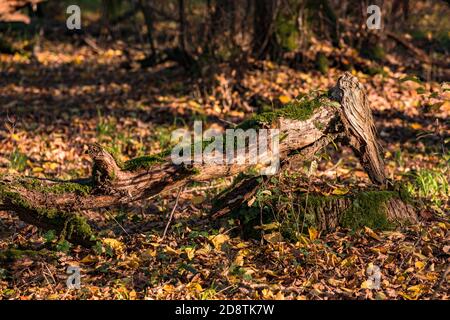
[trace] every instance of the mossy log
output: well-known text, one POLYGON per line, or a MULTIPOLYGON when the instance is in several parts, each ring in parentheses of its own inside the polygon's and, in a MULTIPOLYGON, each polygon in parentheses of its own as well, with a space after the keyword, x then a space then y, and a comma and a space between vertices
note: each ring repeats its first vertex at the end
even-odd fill
MULTIPOLYGON (((176 165, 171 161, 170 152, 134 159, 122 164, 118 163, 110 152, 98 145, 94 145, 89 147, 89 153, 94 162, 92 177, 83 180, 62 182, 12 177, 0 178, 0 200, 8 210, 17 212, 22 220, 46 229, 53 229, 65 233, 67 240, 85 245, 93 243, 92 230, 82 216, 84 211, 123 205, 178 188, 192 181, 203 181, 250 172, 267 167, 267 162, 255 164, 224 161, 224 164, 213 164, 207 161, 190 165, 176 165)), ((374 124, 365 91, 357 78, 346 72, 327 93, 311 95, 297 99, 276 111, 259 115, 243 123, 240 128, 256 127, 261 128, 278 128, 280 133, 279 150, 279 158, 282 165, 294 161, 303 161, 309 159, 322 148, 334 141, 346 143, 352 147, 372 182, 380 186, 387 186, 383 160, 380 155, 374 124)), ((213 210, 213 217, 222 216, 243 202, 246 197, 254 192, 258 186, 253 177, 244 180, 231 192, 227 193, 223 199, 221 208, 213 210), (230 195, 239 201, 230 202, 230 195)))

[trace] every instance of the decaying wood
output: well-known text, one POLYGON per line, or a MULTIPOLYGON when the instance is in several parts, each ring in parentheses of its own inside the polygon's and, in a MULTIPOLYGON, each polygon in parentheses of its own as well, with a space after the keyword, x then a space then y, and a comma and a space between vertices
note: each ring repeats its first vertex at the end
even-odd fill
MULTIPOLYGON (((88 179, 66 182, 34 181, 35 186, 30 189, 30 184, 25 182, 27 178, 7 177, 0 180, 0 200, 9 210, 18 213, 21 220, 46 229, 65 231, 69 228, 71 233, 66 237, 70 241, 87 245, 91 243, 85 228, 68 222, 73 221, 78 222, 78 217, 82 216, 84 211, 123 205, 179 188, 192 181, 206 181, 217 178, 231 176, 247 172, 256 166, 248 163, 242 164, 234 163, 228 164, 194 163, 190 165, 175 165, 169 156, 149 165, 128 170, 121 167, 110 153, 98 145, 89 147, 89 153, 94 163, 92 177, 88 179), (47 192, 61 187, 65 192, 47 192), (87 184, 91 187, 83 189, 87 184), (51 211, 51 216, 45 213, 51 211)), ((357 78, 346 72, 338 81, 335 87, 331 89, 325 103, 319 105, 309 117, 301 120, 283 114, 262 126, 280 129, 279 156, 282 165, 308 159, 332 141, 344 139, 354 150, 373 183, 379 185, 385 185, 387 180, 384 171, 384 163, 381 157, 372 116, 364 89, 357 78)), ((222 216, 240 204, 255 192, 258 186, 257 179, 252 176, 237 184, 231 193, 220 198, 222 207, 212 212, 214 217, 222 216)), ((263 167, 267 164, 259 164, 263 167)))
POLYGON ((341 104, 340 114, 340 118, 345 128, 346 136, 350 145, 360 160, 362 165, 372 181, 379 184, 386 184, 386 178, 384 168, 384 163, 381 157, 380 148, 376 135, 376 130, 369 105, 367 95, 361 83, 356 81, 354 77, 346 76, 342 76, 338 81, 337 85, 330 90, 330 96, 341 104))
MULTIPOLYGON (((337 197, 325 198, 325 201, 308 205, 306 209, 309 214, 312 214, 315 221, 314 227, 323 232, 329 232, 333 231, 340 226, 345 226, 349 227, 348 222, 344 221, 345 217, 350 211, 355 202, 355 198, 366 192, 356 192, 353 194, 337 197)), ((392 226, 405 225, 418 222, 414 207, 401 199, 400 195, 393 191, 371 191, 375 194, 389 193, 393 196, 377 203, 375 202, 370 205, 378 206, 376 213, 382 215, 385 219, 384 223, 392 226)), ((367 221, 364 221, 364 225, 369 225, 373 223, 372 227, 381 227, 373 222, 373 217, 367 217, 367 221)), ((363 211, 369 209, 362 207, 363 211)), ((369 215, 369 212, 364 212, 364 214, 369 215)), ((304 204, 300 200, 299 204, 304 204)), ((300 195, 304 198, 306 196, 300 195)))

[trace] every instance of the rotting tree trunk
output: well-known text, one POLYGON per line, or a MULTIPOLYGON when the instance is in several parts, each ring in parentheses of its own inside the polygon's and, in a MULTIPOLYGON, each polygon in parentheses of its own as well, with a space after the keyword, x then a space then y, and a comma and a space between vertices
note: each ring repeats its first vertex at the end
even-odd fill
POLYGON ((402 199, 402 193, 397 191, 375 190, 371 191, 357 191, 344 195, 338 196, 309 195, 307 200, 304 194, 299 195, 297 203, 306 216, 309 225, 313 226, 318 230, 324 232, 331 232, 340 226, 352 229, 358 229, 365 226, 376 229, 391 229, 397 226, 405 225, 417 222, 414 208, 408 203, 407 199, 402 199))
MULTIPOLYGON (((93 243, 92 232, 82 215, 83 211, 124 205, 136 201, 154 196, 180 187, 192 181, 206 181, 217 178, 251 172, 258 168, 264 168, 268 163, 251 164, 247 163, 212 164, 205 161, 188 165, 176 165, 171 160, 170 153, 166 152, 156 155, 133 159, 119 166, 114 157, 102 147, 95 145, 89 148, 89 153, 94 163, 92 177, 88 179, 66 182, 60 182, 14 177, 4 177, 0 182, 0 200, 6 209, 17 213, 22 220, 45 229, 53 229, 63 233, 67 240, 87 246, 93 243)), ((270 113, 261 114, 242 124, 241 128, 255 127, 262 128, 278 128, 280 133, 279 158, 282 165, 291 162, 303 161, 311 158, 318 151, 335 140, 349 144, 355 152, 373 183, 382 186, 387 186, 383 160, 380 155, 374 124, 364 89, 357 78, 346 72, 328 94, 305 97, 290 103, 283 108, 270 113)), ((222 216, 245 201, 246 197, 253 194, 258 186, 256 178, 250 177, 240 182, 229 192, 221 197, 222 206, 213 211, 213 217, 222 216)), ((415 221, 416 217, 412 210, 405 210, 403 220, 415 221)))

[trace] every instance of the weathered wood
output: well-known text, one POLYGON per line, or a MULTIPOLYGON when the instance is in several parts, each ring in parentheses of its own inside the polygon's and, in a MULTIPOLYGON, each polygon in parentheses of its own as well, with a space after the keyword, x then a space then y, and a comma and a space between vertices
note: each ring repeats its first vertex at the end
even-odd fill
POLYGON ((354 77, 349 74, 345 74, 338 81, 337 85, 330 90, 330 96, 341 104, 340 115, 340 119, 343 123, 348 141, 350 145, 360 160, 362 165, 372 181, 380 185, 386 183, 386 177, 384 169, 384 163, 381 157, 380 148, 376 135, 376 130, 368 101, 367 95, 361 83, 354 77))
MULTIPOLYGON (((123 165, 119 165, 113 156, 102 147, 96 145, 89 148, 89 153, 94 163, 92 177, 80 181, 58 182, 15 177, 0 179, 0 199, 9 210, 17 212, 23 221, 48 229, 64 230, 75 212, 81 214, 87 210, 124 205, 128 203, 151 197, 180 187, 192 181, 206 181, 217 178, 231 176, 264 168, 268 165, 263 161, 257 164, 229 162, 221 164, 212 164, 208 162, 179 165, 173 163, 168 153, 131 160, 123 165)), ((334 140, 344 139, 350 144, 374 184, 383 185, 387 182, 376 136, 376 131, 364 89, 357 78, 346 72, 327 95, 309 97, 298 100, 273 113, 258 115, 252 120, 243 124, 243 128, 250 125, 262 128, 278 128, 280 132, 279 157, 283 165, 308 159, 324 147, 334 140)), ((255 192, 258 186, 254 177, 243 180, 232 192, 220 199, 222 204, 220 208, 213 210, 213 217, 222 216, 240 204, 255 192), (239 201, 231 201, 233 197, 240 197, 239 201)), ((86 244, 84 233, 80 238, 75 225, 71 241, 86 244)), ((269 150, 263 155, 262 160, 270 157, 269 150)))

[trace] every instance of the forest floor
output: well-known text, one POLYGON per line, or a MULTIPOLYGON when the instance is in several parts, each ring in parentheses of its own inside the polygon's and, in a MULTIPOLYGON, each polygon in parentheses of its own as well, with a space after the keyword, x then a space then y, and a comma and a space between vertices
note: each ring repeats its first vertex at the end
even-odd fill
MULTIPOLYGON (((329 234, 319 234, 312 227, 295 240, 282 238, 275 230, 267 230, 261 239, 247 239, 240 234, 235 220, 231 219, 218 226, 208 219, 209 199, 233 181, 223 180, 188 186, 182 193, 166 238, 162 234, 176 199, 176 192, 145 201, 120 210, 86 213, 103 228, 104 245, 92 250, 64 243, 55 244, 54 234, 23 223, 11 212, 0 211, 0 299, 364 299, 448 299, 450 290, 448 269, 450 249, 448 143, 449 136, 450 84, 418 80, 401 71, 393 71, 385 67, 382 73, 370 76, 351 69, 366 87, 381 141, 389 177, 404 182, 416 199, 422 202, 419 224, 391 231, 365 229, 357 231, 341 229, 329 234), (66 270, 71 264, 81 267, 81 290, 71 290, 66 287, 66 270), (380 289, 368 289, 368 266, 379 266, 381 273, 380 289)), ((206 124, 222 129, 229 122, 237 123, 248 117, 256 99, 272 103, 287 102, 299 94, 318 89, 325 90, 334 84, 342 71, 331 67, 325 75, 315 70, 299 70, 269 62, 257 62, 244 75, 238 92, 230 79, 231 72, 217 72, 211 90, 206 94, 195 79, 189 80, 181 69, 169 63, 145 69, 127 61, 123 43, 114 43, 103 49, 46 41, 34 60, 21 54, 0 56, 0 172, 50 178, 71 179, 90 175, 91 161, 85 152, 87 145, 96 142, 112 147, 123 155, 123 159, 156 152, 168 146, 172 129, 191 126, 194 120, 204 120, 206 124)), ((353 188, 368 185, 370 181, 349 149, 340 147, 320 162, 318 170, 311 179, 303 179, 301 173, 283 172, 274 178, 295 184, 295 188, 329 194, 343 194, 353 188)), ((141 51, 132 51, 131 61, 143 56, 141 51)))

